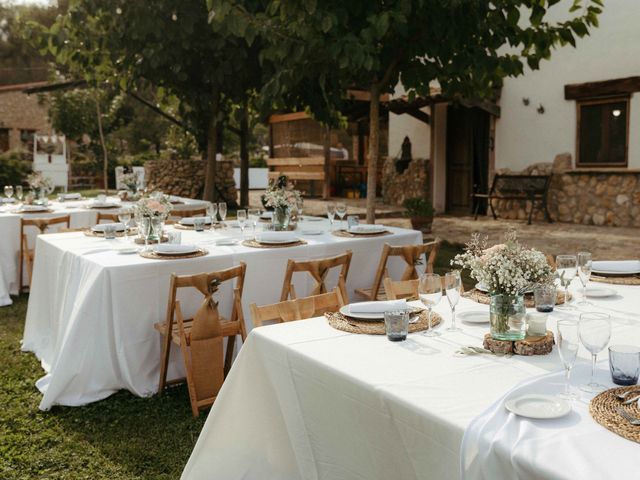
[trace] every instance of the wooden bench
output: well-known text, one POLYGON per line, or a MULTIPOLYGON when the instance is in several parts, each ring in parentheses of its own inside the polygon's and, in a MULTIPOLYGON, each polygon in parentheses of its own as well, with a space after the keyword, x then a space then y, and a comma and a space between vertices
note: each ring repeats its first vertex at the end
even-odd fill
POLYGON ((326 170, 325 158, 321 156, 315 156, 313 157, 294 157, 272 158, 267 159, 267 164, 269 168, 268 176, 270 180, 275 180, 282 175, 286 175, 292 182, 301 181, 318 181, 323 183, 323 189, 322 198, 329 198, 329 177, 326 170))
MULTIPOLYGON (((551 175, 501 175, 495 174, 491 187, 488 193, 476 193, 472 194, 473 200, 486 199, 494 219, 498 219, 491 200, 519 200, 529 202, 524 208, 528 208, 528 224, 531 224, 533 211, 537 207, 542 210, 547 221, 552 224, 547 205, 547 196, 551 178, 551 175)), ((480 202, 475 200, 474 219, 477 219, 480 202)))

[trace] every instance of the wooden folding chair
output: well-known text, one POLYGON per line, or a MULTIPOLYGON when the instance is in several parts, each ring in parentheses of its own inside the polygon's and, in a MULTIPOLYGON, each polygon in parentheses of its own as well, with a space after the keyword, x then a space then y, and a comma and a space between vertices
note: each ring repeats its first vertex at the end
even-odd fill
POLYGON ((250 306, 254 327, 262 326, 266 322, 280 323, 311 318, 322 315, 327 312, 331 312, 339 310, 345 303, 340 288, 336 287, 330 292, 296 299, 263 306, 257 306, 254 302, 250 306))
POLYGON ((425 273, 432 273, 434 263, 440 244, 440 240, 436 240, 425 244, 394 246, 385 243, 374 281, 372 287, 365 289, 356 289, 355 293, 369 300, 383 300, 386 298, 383 284, 383 279, 390 276, 387 269, 387 264, 389 257, 397 256, 403 259, 407 265, 400 280, 408 280, 418 278, 418 273, 415 266, 419 263, 424 253, 427 263, 425 273))
POLYGON ((100 224, 103 220, 115 223, 119 222, 118 215, 117 213, 108 213, 98 212, 97 217, 97 224, 100 224))
POLYGON ((27 285, 30 287, 33 271, 33 267, 35 260, 35 244, 33 249, 29 249, 27 236, 25 232, 25 227, 33 226, 39 229, 39 234, 45 233, 51 225, 66 224, 66 228, 70 228, 70 215, 51 218, 21 218, 20 233, 19 282, 19 292, 22 292, 25 288, 23 281, 23 263, 26 264, 29 284, 27 285))
POLYGON ((173 210, 170 215, 170 218, 176 218, 178 219, 183 218, 203 216, 207 215, 207 207, 200 207, 202 208, 191 209, 187 209, 173 210))
POLYGON ((193 415, 198 416, 200 409, 213 404, 223 380, 231 366, 236 336, 240 335, 243 341, 247 338, 241 302, 246 266, 242 261, 238 266, 216 272, 182 276, 172 274, 165 322, 156 323, 153 327, 163 335, 159 385, 159 393, 166 385, 185 381, 180 379, 167 382, 166 378, 171 347, 172 342, 179 345, 181 350, 186 372, 186 377, 193 415), (185 319, 179 303, 176 299, 178 288, 194 287, 204 295, 205 301, 193 319, 185 319), (217 304, 211 299, 220 284, 235 279, 232 314, 228 320, 218 315, 217 304), (228 337, 226 353, 223 364, 223 338, 228 337))
POLYGON ((385 295, 388 300, 407 299, 418 300, 418 287, 419 279, 395 281, 388 277, 387 276, 384 280, 385 295))
POLYGON ((337 256, 324 259, 305 261, 297 261, 289 259, 288 261, 281 294, 280 301, 284 301, 296 298, 296 293, 292 281, 293 274, 296 272, 308 272, 316 282, 310 295, 315 295, 327 292, 326 286, 324 282, 331 269, 340 267, 340 271, 337 285, 341 292, 342 297, 345 301, 349 301, 346 289, 346 282, 352 256, 352 250, 347 250, 346 252, 337 256))

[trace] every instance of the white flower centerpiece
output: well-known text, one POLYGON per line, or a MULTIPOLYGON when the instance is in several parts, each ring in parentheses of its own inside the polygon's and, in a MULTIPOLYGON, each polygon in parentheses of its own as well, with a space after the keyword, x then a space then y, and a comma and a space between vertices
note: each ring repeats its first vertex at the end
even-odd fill
POLYGON ((284 230, 288 229, 291 215, 291 210, 297 205, 301 198, 301 193, 295 189, 292 183, 288 181, 287 177, 282 175, 274 182, 270 183, 269 187, 264 195, 263 199, 265 206, 273 208, 273 212, 272 223, 275 230, 284 230))
POLYGON ((487 238, 475 233, 466 247, 465 252, 456 256, 451 263, 469 271, 470 276, 486 288, 491 296, 490 312, 492 337, 499 340, 520 340, 525 337, 526 331, 524 293, 538 283, 546 283, 553 276, 545 256, 542 252, 526 247, 519 243, 516 232, 511 231, 506 234, 504 243, 487 248, 487 238))
POLYGON ((135 212, 136 221, 140 227, 146 242, 150 242, 155 241, 160 243, 162 234, 162 227, 173 208, 168 197, 162 194, 157 194, 150 197, 143 197, 136 203, 135 212))
POLYGON ((132 172, 124 174, 120 177, 121 183, 127 188, 119 195, 122 200, 131 199, 135 199, 136 197, 139 184, 139 176, 137 172, 132 172))
POLYGON ((33 192, 37 195, 39 203, 46 204, 47 195, 54 191, 54 187, 53 182, 51 178, 45 176, 40 172, 34 172, 27 176, 27 182, 33 192))

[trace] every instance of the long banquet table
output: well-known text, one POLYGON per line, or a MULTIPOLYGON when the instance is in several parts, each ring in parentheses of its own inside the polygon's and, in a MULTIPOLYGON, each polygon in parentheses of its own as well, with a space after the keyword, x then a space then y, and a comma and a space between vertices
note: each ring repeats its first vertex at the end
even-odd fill
MULTIPOLYGON (((219 394, 183 473, 183 479, 223 478, 229 480, 368 479, 457 479, 460 475, 460 455, 463 436, 470 422, 520 382, 562 369, 556 348, 550 355, 531 357, 499 357, 490 355, 456 356, 460 347, 470 345, 480 346, 488 324, 462 324, 463 331, 434 338, 412 333, 405 342, 391 343, 383 336, 358 335, 334 330, 323 317, 308 320, 258 328, 250 334, 219 394)), ((640 344, 640 331, 637 314, 639 287, 615 286, 618 296, 599 300, 573 314, 552 313, 548 327, 554 332, 556 320, 588 310, 611 312, 613 331, 610 343, 640 344)), ((535 476, 520 477, 513 472, 501 477, 487 475, 482 478, 605 478, 616 464, 616 453, 606 448, 592 448, 589 461, 596 465, 591 475, 577 476, 561 464, 542 469, 535 476)), ((528 443, 518 453, 526 452, 528 464, 541 465, 545 459, 535 445, 528 443)), ((457 312, 479 310, 488 311, 488 307, 462 298, 457 312)), ((609 383, 606 361, 599 364, 598 381, 609 383)), ((451 316, 444 298, 436 309, 449 323, 451 316)), ((587 371, 588 354, 581 346, 577 363, 587 371)), ((606 439, 624 440, 596 425, 606 439)), ((556 431, 560 436, 571 422, 565 423, 556 431)), ((500 453, 508 466, 509 450, 500 453)), ((581 397, 583 412, 590 397, 581 397)), ((585 382, 588 376, 575 377, 574 382, 585 382)), ((584 464, 581 470, 589 472, 589 464, 584 464)), ((518 440, 518 429, 510 433, 518 440)), ((606 359, 606 349, 599 357, 606 359)))
MULTIPOLYGON (((245 319, 250 330, 249 303, 261 304, 278 302, 288 259, 307 260, 337 255, 351 248, 353 255, 347 285, 350 297, 354 289, 370 287, 384 243, 400 245, 422 242, 421 232, 389 227, 391 234, 367 238, 347 238, 331 235, 327 221, 304 221, 307 229, 324 229, 324 234, 304 237, 308 245, 285 248, 252 248, 239 244, 231 246, 215 245, 218 240, 230 236, 238 239, 241 234, 238 228, 204 232, 182 230, 182 243, 195 243, 209 250, 208 255, 198 258, 174 260, 156 260, 118 253, 114 248, 123 244, 122 240, 112 241, 86 236, 81 232, 40 235, 37 240, 35 264, 23 341, 23 350, 35 352, 47 374, 36 383, 43 394, 40 408, 45 410, 56 404, 75 406, 102 399, 120 389, 127 389, 137 395, 148 396, 157 391, 160 350, 160 337, 153 327, 154 322, 163 321, 166 310, 171 273, 190 274, 219 270, 245 262, 247 267, 243 296, 245 319)), ((202 297, 192 289, 179 297, 185 315, 193 314, 202 297)), ((299 296, 309 293, 312 282, 309 275, 296 274, 294 281, 299 296)), ((168 378, 183 376, 182 363, 178 355, 179 349, 173 349, 168 378)), ((229 313, 232 291, 229 285, 220 291, 220 307, 224 315, 229 313)), ((390 262, 390 269, 397 274, 402 271, 402 261, 390 262)), ((330 287, 336 283, 337 273, 327 281, 330 287)), ((250 238, 251 234, 248 228, 244 238, 250 238)))
MULTIPOLYGON (((77 228, 88 227, 95 224, 98 212, 113 213, 118 209, 109 209, 105 210, 90 208, 91 200, 83 199, 62 202, 50 202, 48 206, 51 212, 15 213, 18 208, 18 204, 0 204, 0 307, 13 304, 10 295, 18 295, 19 283, 18 275, 19 269, 20 235, 20 218, 49 218, 70 215, 70 228, 77 228)), ((174 209, 178 211, 185 208, 195 208, 208 205, 206 201, 175 197, 182 204, 174 205, 174 209)), ((31 228, 27 232, 30 246, 35 243, 36 229, 31 228)), ((117 197, 109 197, 108 202, 121 203, 117 197)), ((132 202, 123 202, 122 206, 131 206, 132 202)))

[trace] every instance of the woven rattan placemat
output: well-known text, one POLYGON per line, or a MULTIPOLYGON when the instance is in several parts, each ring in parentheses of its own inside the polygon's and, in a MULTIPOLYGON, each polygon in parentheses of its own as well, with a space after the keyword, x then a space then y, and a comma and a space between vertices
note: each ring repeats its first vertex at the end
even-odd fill
MULTIPOLYGON (((386 335, 385 325, 384 321, 364 321, 345 316, 338 312, 332 313, 324 313, 329 325, 336 329, 347 332, 359 334, 382 335, 386 335)), ((416 322, 409 324, 409 333, 423 331, 428 329, 428 311, 425 310, 420 313, 416 322)), ((432 326, 436 326, 442 321, 442 317, 433 311, 432 316, 432 326)))
POLYGON ((50 209, 42 210, 23 210, 19 209, 12 212, 12 213, 19 214, 28 214, 32 215, 39 214, 54 213, 54 210, 50 209))
MULTIPOLYGON (((488 293, 480 291, 476 289, 473 289, 465 292, 463 296, 479 303, 487 305, 491 303, 491 297, 488 293)), ((532 294, 526 294, 525 297, 525 306, 528 308, 534 308, 536 303, 532 294)), ((565 296, 563 291, 557 290, 557 296, 556 305, 564 304, 564 298, 565 296)), ((572 296, 569 292, 569 300, 571 300, 572 296)))
MULTIPOLYGON (((145 245, 145 241, 144 238, 136 237, 135 239, 135 243, 141 245, 145 245)), ((168 238, 167 236, 163 236, 161 239, 161 243, 166 243, 168 242, 168 238)), ((156 243, 158 242, 154 241, 149 244, 152 244, 156 243)))
POLYGON ((636 401, 629 405, 621 405, 621 401, 616 398, 616 395, 632 389, 637 390, 640 394, 640 388, 637 384, 630 386, 613 388, 599 394, 592 399, 589 405, 589 411, 594 420, 601 425, 616 434, 634 442, 640 443, 640 426, 634 426, 621 416, 617 411, 620 407, 636 418, 640 418, 640 410, 636 401))
MULTIPOLYGON (((174 229, 185 230, 195 230, 195 227, 190 225, 185 225, 177 223, 172 225, 174 229)), ((211 229, 211 224, 205 224, 203 231, 210 231, 211 229)), ((215 225, 214 228, 216 228, 215 225)))
POLYGON ((336 230, 331 233, 335 236, 349 238, 365 238, 383 236, 390 235, 393 233, 389 231, 378 232, 374 233, 356 234, 351 233, 345 230, 336 230))
POLYGON ((640 285, 640 277, 636 276, 607 277, 594 275, 592 273, 590 280, 595 282, 612 284, 623 285, 640 285))
MULTIPOLYGON (((104 238, 104 232, 97 232, 93 231, 90 229, 84 229, 83 232, 85 236, 92 237, 104 238)), ((123 231, 122 231, 114 233, 116 237, 124 237, 125 235, 123 231)), ((130 229, 128 233, 129 237, 137 233, 137 230, 130 229)))
POLYGON ((293 247, 308 244, 305 240, 300 239, 294 242, 283 244, 264 244, 252 239, 247 239, 242 242, 242 245, 249 247, 256 248, 282 248, 293 247))
POLYGON ((160 255, 153 251, 143 251, 139 252, 140 257, 151 259, 168 260, 187 259, 200 257, 209 254, 208 250, 202 248, 198 251, 190 254, 184 255, 160 255))

